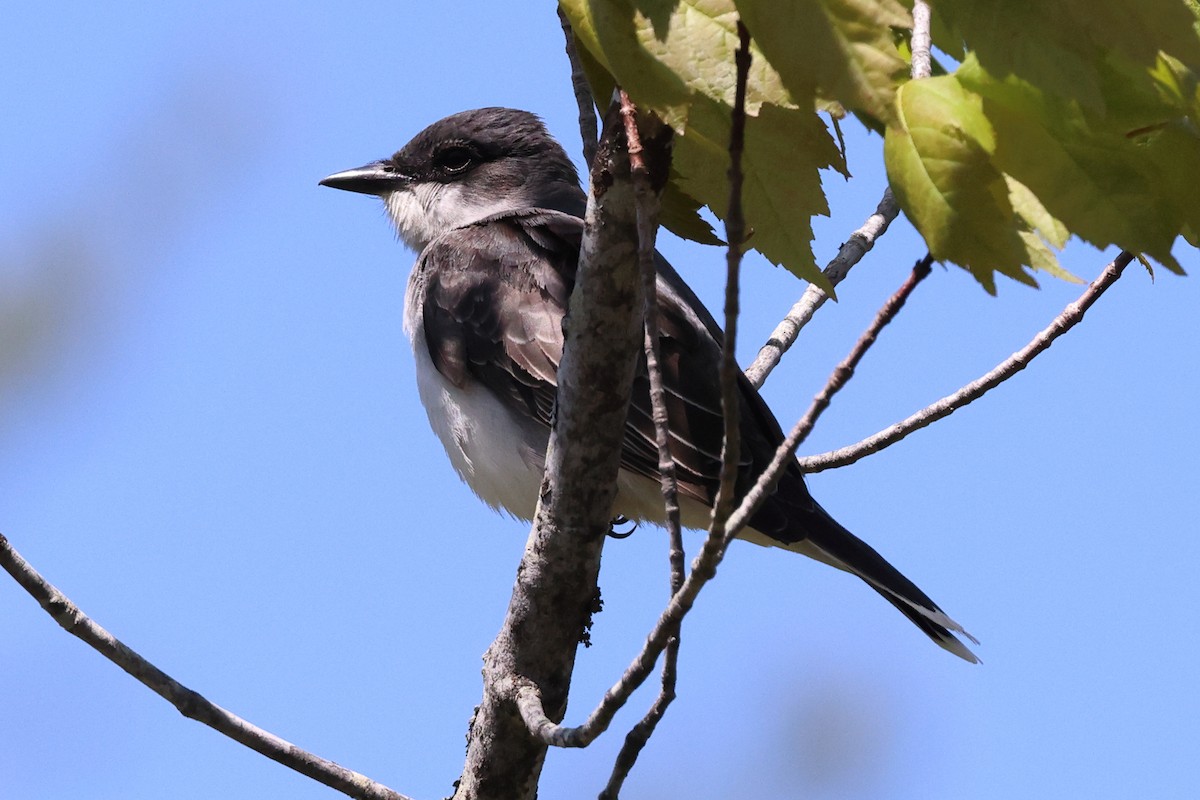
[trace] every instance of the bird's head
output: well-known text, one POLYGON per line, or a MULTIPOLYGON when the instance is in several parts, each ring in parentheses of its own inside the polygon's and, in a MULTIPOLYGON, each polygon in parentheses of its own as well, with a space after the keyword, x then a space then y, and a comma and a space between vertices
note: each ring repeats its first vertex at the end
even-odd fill
POLYGON ((319 183, 334 188, 380 196, 402 241, 419 253, 432 239, 452 228, 463 226, 493 214, 527 208, 547 208, 582 217, 585 201, 574 165, 537 116, 525 111, 494 107, 456 113, 430 125, 389 158, 331 175, 319 183))

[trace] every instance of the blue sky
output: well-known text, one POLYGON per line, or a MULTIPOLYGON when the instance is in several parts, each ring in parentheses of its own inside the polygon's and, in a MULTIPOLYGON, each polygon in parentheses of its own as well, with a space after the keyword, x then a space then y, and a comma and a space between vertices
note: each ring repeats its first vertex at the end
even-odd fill
MULTIPOLYGON (((446 796, 461 767, 466 722, 480 695, 479 658, 500 625, 527 527, 489 512, 456 480, 417 403, 400 308, 411 255, 395 241, 375 201, 316 187, 321 176, 389 154, 427 123, 463 108, 506 104, 537 111, 576 154, 575 114, 557 20, 549 4, 216 3, 24 5, 7 9, 0 37, 0 424, 0 530, 55 584, 109 630, 185 684, 269 730, 420 799, 446 796)), ((736 545, 684 629, 679 698, 629 781, 626 797, 953 798, 1191 796, 1200 720, 1196 497, 1199 331, 1196 280, 1133 267, 1068 338, 985 400, 865 462, 811 479, 814 495, 849 528, 866 538, 983 641, 977 668, 941 652, 861 583, 795 555, 736 545)), ((330 798, 337 795, 188 720, 58 627, 13 582, 0 580, 0 796, 18 798, 330 798)), ((1005 281, 993 299, 955 267, 936 269, 869 356, 804 449, 812 453, 853 442, 959 387, 1022 345, 1080 290, 1048 279, 1039 292, 1005 281)), ((569 721, 579 722, 636 651, 666 594, 665 542, 649 527, 606 549, 594 646, 580 654, 569 721)), ((923 248, 901 220, 824 310, 765 390, 788 428, 923 248)), ((878 140, 851 133, 852 183, 829 182, 833 217, 816 225, 821 261, 873 210, 883 186, 878 140)), ((623 733, 651 700, 644 691, 592 749, 550 753, 541 792, 545 798, 593 796, 603 784, 623 733)), ((803 287, 782 272, 753 259, 746 266, 742 358, 748 360, 803 287)), ((662 249, 712 305, 719 305, 722 252, 665 239, 662 249)), ((1063 261, 1088 278, 1113 256, 1073 243, 1063 261)))

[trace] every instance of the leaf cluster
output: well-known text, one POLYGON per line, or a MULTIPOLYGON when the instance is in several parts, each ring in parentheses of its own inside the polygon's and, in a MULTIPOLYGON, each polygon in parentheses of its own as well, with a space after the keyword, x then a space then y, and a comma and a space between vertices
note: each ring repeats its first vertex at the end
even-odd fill
POLYGON ((733 101, 738 19, 753 35, 753 64, 748 85, 743 204, 753 246, 772 261, 829 290, 813 256, 811 216, 828 213, 821 174, 848 173, 837 124, 849 112, 884 135, 884 156, 892 191, 936 258, 968 269, 988 291, 994 291, 996 272, 1034 285, 1033 270, 1070 279, 1055 257, 1072 234, 1099 247, 1112 245, 1148 255, 1174 271, 1183 271, 1173 251, 1181 238, 1200 245, 1200 12, 1194 0, 1143 0, 1135 5, 1108 0, 1048 0, 1015 4, 1000 0, 942 0, 933 8, 932 43, 954 69, 936 65, 934 78, 909 79, 911 4, 897 0, 813 0, 781 3, 768 0, 560 0, 571 22, 594 95, 604 105, 617 84, 640 106, 657 113, 677 133, 671 183, 664 201, 664 224, 689 239, 717 241, 696 211, 703 205, 723 219, 728 201, 728 136, 733 101))

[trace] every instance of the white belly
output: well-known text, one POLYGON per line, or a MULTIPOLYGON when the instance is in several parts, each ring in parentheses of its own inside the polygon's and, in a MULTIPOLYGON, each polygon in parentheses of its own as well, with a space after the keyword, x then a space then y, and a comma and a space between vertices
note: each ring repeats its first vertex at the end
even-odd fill
POLYGON ((523 519, 533 518, 544 469, 544 455, 548 439, 548 429, 533 420, 520 420, 493 395, 481 386, 470 384, 464 388, 456 387, 437 371, 428 353, 423 334, 418 327, 413 336, 418 391, 433 430, 441 442, 455 470, 477 495, 489 505, 523 519))
MULTIPOLYGON (((533 520, 543 478, 545 453, 550 429, 531 418, 518 416, 482 386, 472 384, 460 389, 439 373, 430 358, 421 325, 410 327, 415 360, 418 392, 427 413, 431 427, 441 442, 456 472, 480 498, 490 506, 524 520, 533 520)), ((623 515, 631 519, 661 524, 666 517, 659 483, 621 468, 611 516, 623 515)), ((706 529, 709 522, 709 508, 689 498, 681 497, 682 522, 685 527, 706 529)), ((776 544, 748 528, 741 536, 759 544, 776 544)))

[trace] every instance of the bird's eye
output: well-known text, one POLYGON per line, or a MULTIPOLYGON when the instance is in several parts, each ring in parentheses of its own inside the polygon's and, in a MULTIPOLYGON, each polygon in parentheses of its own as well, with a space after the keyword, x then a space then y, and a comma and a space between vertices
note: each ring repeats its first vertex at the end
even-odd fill
POLYGON ((442 150, 434 157, 435 164, 439 169, 452 174, 457 174, 463 172, 471 165, 473 158, 471 151, 467 147, 453 146, 442 150))

